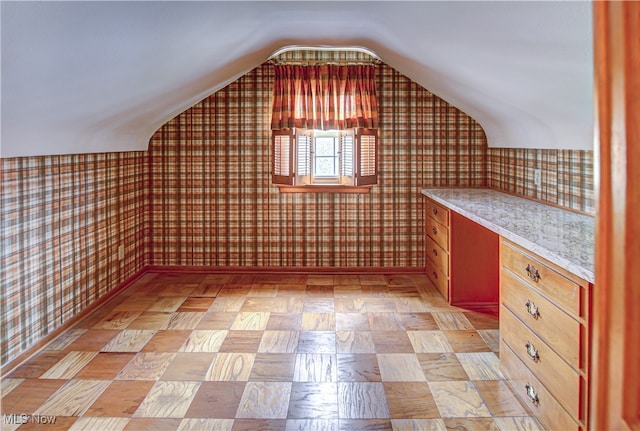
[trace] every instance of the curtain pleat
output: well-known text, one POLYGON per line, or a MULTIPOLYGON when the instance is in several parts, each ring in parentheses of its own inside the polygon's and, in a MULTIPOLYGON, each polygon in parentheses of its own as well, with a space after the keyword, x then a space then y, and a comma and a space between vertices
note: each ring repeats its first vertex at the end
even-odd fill
POLYGON ((366 128, 378 128, 378 110, 375 81, 375 65, 338 65, 326 64, 313 66, 293 65, 275 65, 274 100, 271 128, 275 130, 291 128, 300 128, 325 130, 336 129, 340 130, 357 127, 366 128))

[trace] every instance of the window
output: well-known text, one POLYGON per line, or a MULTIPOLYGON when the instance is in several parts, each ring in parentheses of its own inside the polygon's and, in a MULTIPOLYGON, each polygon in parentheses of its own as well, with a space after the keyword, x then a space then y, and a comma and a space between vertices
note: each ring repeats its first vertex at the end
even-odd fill
POLYGON ((273 130, 273 183, 283 186, 352 186, 359 187, 377 184, 377 129, 354 128, 342 131, 333 130, 329 131, 298 129, 273 130))

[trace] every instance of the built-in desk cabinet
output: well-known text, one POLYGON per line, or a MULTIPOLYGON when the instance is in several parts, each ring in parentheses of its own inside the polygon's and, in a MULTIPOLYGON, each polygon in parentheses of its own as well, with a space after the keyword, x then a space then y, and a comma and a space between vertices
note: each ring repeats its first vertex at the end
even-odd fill
POLYGON ((499 236, 491 231, 429 198, 425 198, 425 262, 426 274, 450 304, 470 309, 497 314, 498 308, 499 276, 499 236))
POLYGON ((556 265, 507 240, 501 239, 501 256, 500 363, 506 378, 510 381, 517 396, 528 405, 549 431, 586 430, 588 399, 589 314, 591 307, 591 285, 556 265))

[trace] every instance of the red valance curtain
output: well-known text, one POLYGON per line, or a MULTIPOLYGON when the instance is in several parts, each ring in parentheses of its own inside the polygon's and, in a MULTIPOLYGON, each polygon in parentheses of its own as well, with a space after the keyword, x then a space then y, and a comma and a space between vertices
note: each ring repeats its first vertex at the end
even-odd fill
POLYGON ((340 130, 354 127, 371 128, 378 128, 378 110, 375 80, 375 65, 335 65, 329 64, 308 66, 284 64, 275 66, 274 101, 271 128, 275 130, 293 128, 319 129, 324 130, 336 129, 340 130))

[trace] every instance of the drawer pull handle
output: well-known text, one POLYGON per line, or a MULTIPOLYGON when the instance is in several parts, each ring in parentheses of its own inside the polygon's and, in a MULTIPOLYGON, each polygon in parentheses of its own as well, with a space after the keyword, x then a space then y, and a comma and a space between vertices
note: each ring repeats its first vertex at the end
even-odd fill
POLYGON ((526 383, 525 387, 527 395, 534 405, 539 405, 539 399, 537 393, 533 387, 528 383, 526 383))
POLYGON ((525 269, 529 278, 534 282, 538 282, 540 278, 541 278, 538 270, 532 265, 528 264, 526 268, 525 269))
POLYGON ((433 207, 432 210, 433 215, 437 215, 438 213, 438 209, 435 207, 433 207))
POLYGON ((438 231, 437 227, 434 226, 432 229, 433 234, 436 235, 437 235, 438 231))
POLYGON ((528 299, 525 305, 527 307, 527 311, 534 319, 538 319, 540 315, 539 310, 537 305, 528 299))
POLYGON ((434 249, 436 248, 432 249, 432 251, 434 255, 434 256, 438 256, 438 253, 436 249, 434 249))
POLYGON ((534 345, 528 341, 525 345, 527 352, 529 356, 534 362, 538 362, 540 359, 539 354, 537 350, 534 345))
POLYGON ((438 276, 436 272, 434 270, 432 273, 435 279, 438 279, 438 276))

